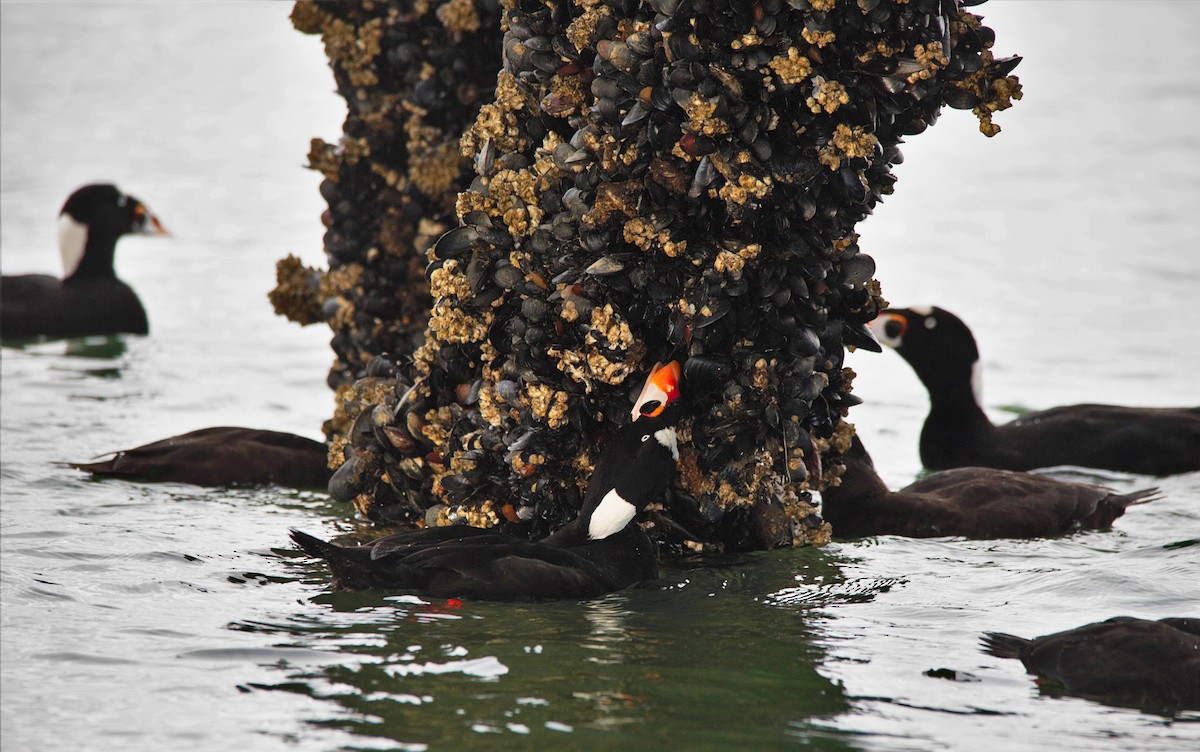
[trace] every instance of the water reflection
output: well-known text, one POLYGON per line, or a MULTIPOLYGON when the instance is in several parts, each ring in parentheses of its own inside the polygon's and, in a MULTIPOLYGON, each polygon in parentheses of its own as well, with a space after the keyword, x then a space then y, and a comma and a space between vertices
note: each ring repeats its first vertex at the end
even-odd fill
POLYGON ((635 637, 629 630, 627 605, 621 597, 611 597, 586 602, 581 605, 582 613, 591 627, 581 643, 583 647, 597 652, 587 660, 599 664, 612 664, 622 662, 635 637))
POLYGON ((105 381, 114 382, 122 378, 123 370, 127 364, 129 346, 126 335, 117 334, 60 340, 30 339, 0 339, 8 369, 5 375, 20 376, 43 374, 47 367, 54 372, 68 374, 65 380, 88 381, 97 379, 105 381))
POLYGON ((229 628, 274 635, 277 649, 316 652, 329 660, 280 661, 273 666, 280 680, 245 685, 246 692, 294 692, 320 701, 321 711, 308 722, 378 743, 385 740, 412 748, 466 748, 482 734, 543 738, 557 749, 592 749, 620 742, 623 747, 762 748, 805 736, 807 745, 820 749, 855 749, 853 737, 819 728, 817 723, 849 709, 841 688, 817 672, 824 657, 811 607, 844 597, 828 585, 840 576, 837 556, 815 550, 671 563, 656 582, 591 601, 511 604, 425 600, 411 596, 321 592, 279 623, 239 621, 229 628), (790 602, 779 594, 791 588, 809 588, 815 595, 790 602))
POLYGON ((7 348, 23 350, 39 355, 62 356, 95 359, 116 359, 126 354, 127 350, 126 335, 115 334, 60 340, 0 338, 0 345, 7 348))

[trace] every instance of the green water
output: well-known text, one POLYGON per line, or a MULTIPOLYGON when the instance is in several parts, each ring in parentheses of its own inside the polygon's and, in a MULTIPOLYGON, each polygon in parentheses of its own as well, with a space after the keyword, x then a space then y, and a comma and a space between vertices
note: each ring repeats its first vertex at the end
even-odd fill
MULTIPOLYGON (((275 625, 244 625, 248 629, 290 637, 289 644, 310 649, 334 642, 339 652, 356 655, 362 664, 282 669, 280 682, 255 687, 322 697, 352 716, 340 719, 332 712, 317 722, 357 734, 458 749, 484 735, 502 748, 544 738, 556 748, 593 749, 633 744, 646 747, 674 744, 689 748, 731 749, 781 745, 849 708, 841 689, 818 671, 822 652, 812 644, 820 619, 812 606, 785 609, 764 607, 759 593, 768 584, 762 556, 737 563, 671 568, 662 581, 594 601, 520 605, 469 603, 459 606, 343 594, 317 596, 313 612, 275 625)), ((827 553, 811 551, 787 557, 801 579, 838 575, 827 553)), ((832 737, 821 748, 844 749, 850 742, 832 737)), ((777 577, 794 585, 796 580, 771 567, 777 577)))

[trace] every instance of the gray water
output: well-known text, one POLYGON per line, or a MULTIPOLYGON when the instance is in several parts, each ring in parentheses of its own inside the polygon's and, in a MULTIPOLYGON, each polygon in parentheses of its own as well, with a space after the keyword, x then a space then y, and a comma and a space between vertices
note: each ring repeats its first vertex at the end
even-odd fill
MULTIPOLYGON (((126 238, 118 249, 118 273, 138 290, 150 314, 152 335, 3 349, 0 461, 0 732, 5 750, 550 749, 1131 750, 1193 749, 1200 743, 1200 713, 1171 718, 1042 695, 1018 664, 979 653, 977 639, 985 629, 1034 636, 1117 615, 1200 615, 1200 473, 1157 480, 1104 472, 1101 479, 1122 490, 1160 484, 1166 498, 1130 511, 1111 531, 1032 541, 907 540, 887 537, 800 550, 666 564, 660 581, 591 602, 511 605, 330 593, 324 570, 290 550, 287 527, 330 535, 353 527, 350 511, 315 494, 92 482, 60 464, 212 424, 260 426, 315 436, 333 401, 322 380, 331 357, 322 328, 301 329, 273 316, 266 301, 276 259, 290 252, 321 263, 318 176, 301 168, 311 136, 336 139, 343 112, 318 40, 291 31, 287 4, 2 4, 0 8, 0 196, 3 273, 58 272, 54 218, 66 194, 86 181, 111 180, 146 201, 176 235, 172 239, 126 238), (951 669, 958 680, 927 676, 930 669, 951 669)), ((1026 99, 998 118, 1005 132, 988 141, 967 114, 954 112, 906 146, 897 191, 862 228, 862 246, 877 259, 886 294, 896 304, 938 303, 970 321, 983 349, 986 404, 1001 421, 1014 409, 1087 401, 1155 405, 1200 404, 1195 298, 1200 286, 1200 44, 1200 4, 1003 1, 980 9, 999 36, 999 54, 1021 53, 1026 99)), ((918 381, 894 353, 851 355, 863 404, 851 413, 887 481, 903 486, 920 470, 915 441, 927 402, 918 381)))

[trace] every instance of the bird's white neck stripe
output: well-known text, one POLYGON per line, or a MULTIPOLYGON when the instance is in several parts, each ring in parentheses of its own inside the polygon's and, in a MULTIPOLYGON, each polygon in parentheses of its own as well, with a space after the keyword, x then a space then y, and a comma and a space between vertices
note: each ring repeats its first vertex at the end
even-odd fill
POLYGON ((625 501, 615 488, 607 493, 591 516, 588 529, 589 538, 595 540, 605 538, 624 529, 636 514, 636 509, 633 504, 625 501))
POLYGON ((657 441, 662 445, 671 451, 674 460, 678 462, 679 454, 677 443, 677 435, 674 427, 657 430, 654 435, 657 441))
POLYGON ((977 405, 982 408, 983 404, 982 385, 982 375, 980 361, 976 360, 971 367, 971 385, 973 394, 977 405))
POLYGON ((63 266, 63 279, 67 278, 75 273, 83 259, 88 235, 88 226, 78 221, 65 212, 59 216, 58 229, 59 248, 63 266))

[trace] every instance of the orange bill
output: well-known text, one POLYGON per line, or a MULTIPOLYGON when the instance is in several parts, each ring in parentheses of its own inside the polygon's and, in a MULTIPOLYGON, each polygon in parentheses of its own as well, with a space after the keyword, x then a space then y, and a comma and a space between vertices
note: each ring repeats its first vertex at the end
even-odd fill
POLYGON ((135 231, 139 234, 169 236, 170 232, 162 225, 159 219, 142 204, 139 201, 134 208, 134 212, 135 220, 140 228, 135 231))
POLYGON ((648 376, 631 412, 634 421, 641 417, 656 417, 672 402, 679 398, 679 390, 682 377, 682 368, 676 360, 664 365, 656 363, 648 376))

